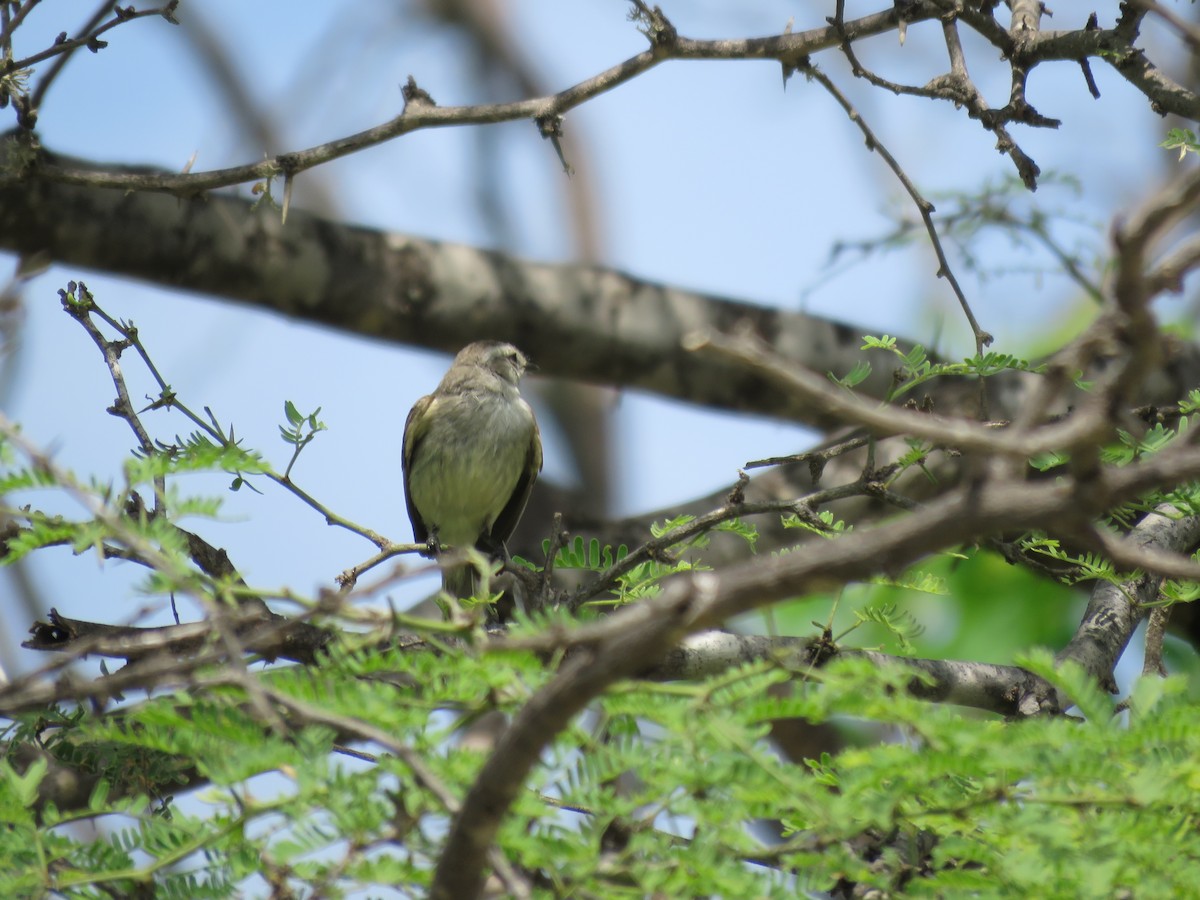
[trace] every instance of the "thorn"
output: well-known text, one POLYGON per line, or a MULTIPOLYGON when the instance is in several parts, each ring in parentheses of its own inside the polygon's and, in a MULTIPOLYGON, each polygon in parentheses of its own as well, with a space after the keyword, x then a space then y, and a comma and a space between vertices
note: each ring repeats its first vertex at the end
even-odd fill
POLYGON ((292 197, 294 183, 294 179, 293 175, 289 173, 285 177, 283 202, 281 212, 281 225, 285 225, 292 197))
POLYGON ((418 86, 413 76, 409 75, 405 83, 401 88, 406 112, 410 106, 417 107, 436 107, 436 103, 428 92, 418 86))
POLYGON ((561 144, 563 116, 556 114, 546 114, 536 118, 535 122, 542 137, 551 141, 565 173, 569 176, 574 175, 574 169, 567 160, 561 144))

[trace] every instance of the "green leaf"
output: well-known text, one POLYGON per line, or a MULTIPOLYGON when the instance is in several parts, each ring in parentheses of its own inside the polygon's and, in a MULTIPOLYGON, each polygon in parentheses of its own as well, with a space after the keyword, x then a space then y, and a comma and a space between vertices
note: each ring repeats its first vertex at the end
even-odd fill
POLYGON ((304 420, 306 416, 302 415, 291 400, 285 402, 284 408, 286 417, 289 423, 293 426, 299 426, 304 420))
POLYGON ((12 791, 18 804, 28 809, 34 808, 40 784, 48 772, 49 764, 45 756, 37 756, 28 766, 24 773, 18 773, 8 761, 0 759, 0 780, 8 790, 12 791))
POLYGON ((860 358, 855 364, 851 371, 844 376, 840 378, 836 376, 832 373, 828 373, 829 379, 840 386, 847 388, 851 388, 855 387, 864 381, 870 374, 872 370, 870 363, 860 358))
POLYGON ((1200 144, 1197 140, 1196 134, 1190 129, 1184 128, 1173 128, 1168 131, 1167 138, 1158 145, 1167 150, 1178 150, 1178 160, 1182 161, 1188 153, 1200 153, 1200 144))

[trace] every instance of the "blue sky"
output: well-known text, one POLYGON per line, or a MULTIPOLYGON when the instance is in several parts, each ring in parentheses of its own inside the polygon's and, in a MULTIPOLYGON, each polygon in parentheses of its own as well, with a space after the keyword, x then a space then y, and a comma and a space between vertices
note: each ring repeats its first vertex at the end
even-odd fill
MULTIPOLYGON (((971 351, 969 333, 924 244, 831 275, 827 258, 835 240, 872 238, 886 231, 888 208, 913 213, 898 184, 829 96, 797 75, 783 90, 777 65, 758 62, 689 62, 665 64, 570 114, 564 127, 585 145, 598 211, 601 262, 645 278, 853 322, 866 332, 900 334, 959 357, 971 351)), ((399 469, 402 425, 411 403, 435 385, 448 360, 443 355, 347 337, 229 304, 57 265, 25 286, 28 317, 5 412, 22 422, 28 435, 81 475, 113 480, 133 440, 126 426, 104 413, 113 390, 96 349, 59 308, 56 291, 72 278, 84 279, 110 315, 133 319, 161 369, 186 403, 209 407, 282 467, 289 452, 276 435, 285 399, 306 410, 319 406, 330 430, 306 451, 295 473, 301 486, 340 512, 398 540, 409 540, 399 469)), ((277 125, 280 147, 248 143, 221 96, 212 90, 183 31, 152 18, 115 29, 104 52, 75 57, 48 96, 38 127, 47 148, 96 160, 209 169, 309 146, 383 122, 401 110, 399 86, 410 74, 443 105, 517 96, 511 87, 480 92, 469 43, 420 17, 410 2, 184 1, 178 14, 184 28, 201 16, 277 125)), ((498 245, 530 260, 573 260, 562 174, 552 149, 528 122, 494 127, 492 180, 511 226, 501 239, 486 225, 476 192, 479 129, 447 129, 415 134, 331 164, 303 180, 319 181, 346 221, 469 244, 498 245)), ((1064 119, 1059 131, 1013 130, 1044 171, 1065 170, 1080 179, 1079 194, 1049 183, 1027 201, 1069 211, 1085 225, 1061 232, 1068 243, 1101 233, 1112 215, 1169 174, 1174 160, 1157 146, 1167 126, 1131 88, 1098 62, 1093 68, 1104 99, 1093 102, 1076 65, 1043 66, 1032 77, 1028 97, 1043 114, 1064 119)), ((709 412, 635 393, 614 393, 620 513, 663 507, 730 483, 745 460, 800 450, 809 438, 793 425, 709 412)), ((926 195, 970 189, 1013 173, 989 135, 962 113, 920 98, 895 98, 855 81, 835 53, 814 60, 838 82, 926 195)), ((231 494, 221 522, 192 524, 230 554, 252 583, 313 591, 371 552, 362 540, 330 529, 298 501, 264 486, 267 495, 231 494)), ((646 45, 620 2, 513 0, 507 34, 550 90, 560 89, 639 52, 646 45)), ((958 270, 979 319, 998 339, 996 349, 1020 354, 1084 303, 1066 279, 1023 275, 980 280, 958 270)), ((74 617, 131 621, 142 608, 135 568, 51 550, 30 560, 46 604, 74 617)), ((691 37, 735 37, 819 26, 833 4, 683 2, 663 4, 680 32, 691 37)), ((859 57, 893 79, 921 83, 943 70, 945 55, 939 25, 911 26, 903 49, 891 34, 863 43, 859 57)), ((18 36, 18 54, 83 21, 95 4, 75 1, 41 5, 18 36)), ((1008 100, 1007 74, 991 49, 966 41, 970 70, 994 107, 1008 100)), ((978 247, 995 269, 1023 269, 1039 261, 1033 252, 993 237, 978 247)), ((545 477, 572 477, 550 437, 545 477)), ((183 486, 194 493, 219 492, 227 479, 198 477, 183 486)), ((10 646, 28 626, 22 614, 1 616, 10 646)), ((147 419, 164 439, 186 428, 182 419, 147 419)), ((429 579, 395 589, 401 605, 429 590, 429 579)), ((4 662, 20 671, 40 661, 8 649, 4 662)), ((848 2, 852 16, 875 7, 848 2)), ((16 265, 6 256, 0 279, 16 265)))

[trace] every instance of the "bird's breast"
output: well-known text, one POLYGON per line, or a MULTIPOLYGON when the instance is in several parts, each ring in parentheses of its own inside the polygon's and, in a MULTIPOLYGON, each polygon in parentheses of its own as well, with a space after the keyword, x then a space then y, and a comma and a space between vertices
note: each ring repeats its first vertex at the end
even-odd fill
POLYGON ((438 414, 434 415, 411 464, 409 486, 413 502, 430 531, 436 531, 441 543, 457 547, 474 544, 506 506, 523 474, 534 428, 532 412, 519 396, 461 395, 440 400, 438 414))

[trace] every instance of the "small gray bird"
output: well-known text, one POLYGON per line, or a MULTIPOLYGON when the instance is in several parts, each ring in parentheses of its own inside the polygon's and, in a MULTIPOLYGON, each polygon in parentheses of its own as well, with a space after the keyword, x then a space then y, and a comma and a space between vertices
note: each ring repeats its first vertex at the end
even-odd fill
MULTIPOLYGON (((482 341, 463 347, 435 391, 417 401, 406 419, 402 465, 407 506, 416 540, 456 548, 474 547, 493 556, 506 557, 505 544, 521 517, 542 464, 540 433, 532 410, 519 394, 518 384, 529 362, 519 349, 504 342, 482 341)), ((470 596, 477 587, 473 569, 469 565, 443 569, 443 588, 456 597, 470 596)))

